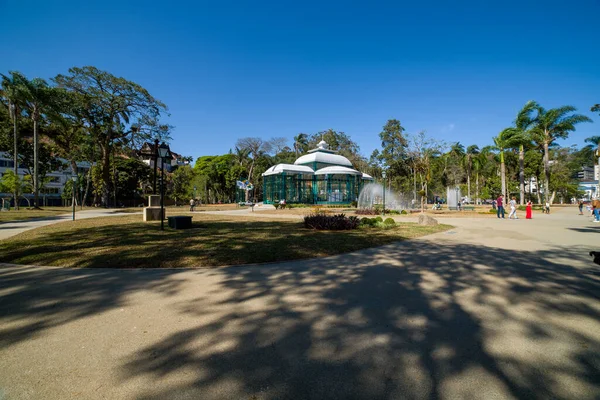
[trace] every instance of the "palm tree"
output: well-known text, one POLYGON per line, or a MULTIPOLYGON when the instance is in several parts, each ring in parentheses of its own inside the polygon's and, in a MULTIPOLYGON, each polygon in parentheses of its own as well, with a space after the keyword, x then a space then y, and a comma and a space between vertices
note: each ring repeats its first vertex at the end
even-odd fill
MULTIPOLYGON (((9 76, 0 73, 1 81, 1 95, 7 100, 10 116, 13 122, 13 153, 14 173, 18 180, 18 118, 20 114, 22 97, 20 87, 20 77, 23 77, 19 72, 11 71, 9 76)), ((19 210, 18 199, 18 192, 13 193, 14 199, 14 205, 16 210, 19 210)))
MULTIPOLYGON (((595 156, 600 159, 600 136, 591 136, 593 137, 586 138, 585 141, 586 143, 590 143, 589 147, 593 149, 596 148, 595 151, 595 156)), ((599 165, 600 164, 600 160, 598 160, 599 165)))
POLYGON ((249 159, 250 150, 243 148, 243 149, 236 146, 234 155, 236 163, 243 167, 247 163, 248 157, 249 159))
POLYGON ((480 176, 481 172, 485 170, 488 164, 491 151, 491 146, 486 146, 480 150, 477 154, 472 157, 472 168, 475 173, 476 177, 475 182, 476 180, 476 203, 480 204, 481 202, 479 197, 480 180, 480 176))
POLYGON ((514 127, 510 127, 505 129, 498 134, 498 136, 493 138, 494 143, 496 148, 499 152, 501 168, 501 192, 506 200, 506 175, 504 155, 504 150, 511 147, 511 138, 518 134, 518 130, 514 127))
POLYGON ((549 161, 549 147, 558 139, 566 139, 571 131, 575 131, 577 124, 584 122, 593 122, 589 117, 579 114, 571 114, 577 110, 572 106, 564 106, 547 110, 540 106, 536 106, 537 115, 534 121, 535 125, 532 131, 533 138, 539 145, 543 146, 544 152, 544 165, 545 185, 544 196, 546 202, 550 203, 549 191, 550 174, 549 161))
POLYGON ((294 143, 293 145, 296 156, 297 157, 298 157, 300 153, 306 151, 306 149, 308 145, 308 135, 303 133, 301 133, 294 137, 294 143))
POLYGON ((39 196, 39 133, 38 131, 40 118, 42 113, 49 103, 51 95, 50 94, 51 91, 46 81, 40 78, 35 78, 29 81, 25 76, 21 75, 19 80, 22 91, 24 106, 33 122, 34 162, 34 174, 33 178, 34 200, 34 207, 39 208, 38 198, 39 196))
POLYGON ((525 147, 531 146, 532 138, 532 133, 531 128, 535 121, 531 114, 540 106, 533 100, 527 102, 517 114, 517 118, 515 120, 515 130, 511 131, 508 140, 507 145, 511 148, 518 150, 519 154, 519 202, 521 205, 525 204, 525 147))
POLYGON ((469 202, 471 199, 471 178, 473 166, 473 160, 479 153, 479 147, 476 145, 471 145, 467 147, 465 155, 465 161, 467 172, 467 185, 469 202))
MULTIPOLYGON (((448 153, 450 157, 454 158, 458 166, 464 162, 465 154, 465 147, 459 142, 455 142, 457 143, 452 144, 448 153)), ((453 172, 454 184, 457 185, 460 183, 460 176, 457 172, 461 169, 451 168, 451 172, 453 172)))

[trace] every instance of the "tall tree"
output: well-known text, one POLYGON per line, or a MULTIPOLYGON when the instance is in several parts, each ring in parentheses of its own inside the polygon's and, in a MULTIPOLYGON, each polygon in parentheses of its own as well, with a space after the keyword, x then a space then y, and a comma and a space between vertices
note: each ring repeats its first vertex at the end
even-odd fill
POLYGON ((525 147, 530 148, 532 141, 532 133, 531 129, 534 123, 534 119, 532 115, 539 105, 534 101, 528 101, 518 113, 514 123, 515 125, 516 131, 511 139, 511 144, 514 146, 518 146, 519 158, 519 172, 520 204, 523 205, 525 198, 525 165, 524 167, 525 147))
POLYGON ((500 162, 501 186, 501 192, 505 199, 507 198, 506 185, 506 170, 504 152, 506 149, 511 147, 511 138, 519 133, 514 127, 510 127, 505 129, 499 133, 499 135, 493 138, 494 143, 496 148, 499 152, 500 162))
POLYGON ((58 86, 77 93, 81 96, 82 102, 85 106, 82 113, 89 133, 101 152, 101 177, 102 185, 101 199, 104 206, 109 206, 109 189, 111 178, 111 156, 115 144, 136 147, 139 141, 157 138, 168 141, 171 126, 160 123, 160 117, 168 112, 166 105, 152 96, 146 89, 135 83, 90 66, 80 68, 71 68, 68 75, 58 75, 54 79, 58 86))
POLYGON ((593 137, 586 138, 585 141, 586 143, 590 143, 589 147, 595 147, 594 151, 595 153, 595 161, 594 163, 595 165, 597 160, 599 165, 600 163, 600 136, 591 136, 593 137))
POLYGON ((473 167, 473 162, 474 158, 478 155, 480 151, 478 145, 471 145, 467 147, 465 154, 465 164, 467 172, 467 189, 469 201, 471 200, 471 179, 473 167))
POLYGON ((47 82, 40 78, 35 78, 31 80, 27 79, 23 76, 19 78, 24 107, 33 123, 33 149, 34 163, 33 180, 34 202, 34 207, 39 209, 39 188, 40 184, 39 163, 39 153, 40 149, 39 132, 39 125, 43 113, 50 108, 53 100, 53 90, 49 87, 47 82))
POLYGON ((391 180, 393 174, 398 175, 402 168, 403 161, 407 154, 408 141, 407 140, 403 133, 405 129, 397 119, 389 119, 383 128, 379 135, 381 142, 382 150, 380 154, 381 159, 389 170, 390 174, 387 174, 391 180))
MULTIPOLYGON (((22 93, 20 84, 25 78, 19 72, 11 71, 8 76, 0 73, 1 80, 0 95, 6 100, 9 111, 10 117, 13 123, 13 173, 18 180, 18 119, 21 113, 22 107, 22 93)), ((18 198, 20 194, 17 189, 21 187, 18 185, 12 185, 16 189, 13 193, 15 209, 18 210, 19 206, 18 198)))
POLYGON ((547 110, 540 106, 536 106, 537 114, 535 121, 535 127, 531 130, 535 140, 544 148, 544 165, 545 185, 544 196, 546 202, 550 202, 550 178, 551 172, 549 166, 549 147, 558 139, 564 139, 568 138, 569 133, 576 130, 576 125, 583 122, 593 122, 589 117, 579 114, 573 114, 577 109, 572 106, 564 106, 547 110))
MULTIPOLYGON (((257 160, 263 153, 267 153, 272 150, 271 143, 260 138, 256 137, 246 137, 238 139, 236 144, 236 148, 247 151, 251 156, 251 163, 248 172, 248 179, 251 180, 253 179, 253 174, 255 165, 257 160)), ((246 191, 245 198, 246 201, 249 201, 250 195, 249 191, 246 191)))
POLYGON ((327 129, 329 130, 319 132, 310 136, 308 140, 308 148, 316 148, 319 142, 323 139, 328 145, 330 150, 336 151, 341 155, 346 157, 354 164, 361 159, 359 152, 360 149, 357 143, 352 140, 348 135, 340 131, 336 131, 332 129, 327 129))
POLYGON ((299 157, 300 153, 303 153, 307 151, 308 143, 308 135, 304 133, 300 133, 297 135, 293 137, 294 142, 293 146, 296 157, 299 157))
POLYGON ((486 169, 489 163, 490 158, 491 150, 490 146, 486 146, 480 150, 477 154, 472 156, 472 169, 475 173, 475 181, 476 191, 475 200, 477 204, 481 204, 480 193, 480 178, 482 174, 486 169))
POLYGON ((287 147, 288 143, 288 139, 284 137, 274 137, 269 141, 272 149, 275 154, 279 153, 285 149, 287 147))

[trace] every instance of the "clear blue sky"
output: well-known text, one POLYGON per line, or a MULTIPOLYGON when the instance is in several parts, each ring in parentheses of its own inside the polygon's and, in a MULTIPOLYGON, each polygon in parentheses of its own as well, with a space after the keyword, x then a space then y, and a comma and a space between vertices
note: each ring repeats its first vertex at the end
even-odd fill
POLYGON ((548 108, 570 104, 595 120, 595 124, 583 124, 563 145, 582 144, 585 137, 600 134, 600 117, 588 111, 593 104, 600 102, 599 2, 594 0, 566 1, 410 1, 402 2, 300 1, 96 1, 0 0, 2 52, 0 71, 18 70, 30 77, 49 78, 74 66, 92 65, 141 84, 170 107, 170 122, 174 127, 172 149, 193 157, 227 152, 240 136, 291 137, 300 132, 312 133, 329 128, 346 132, 358 143, 366 157, 379 145, 378 134, 388 118, 398 118, 409 133, 424 130, 431 136, 451 142, 485 145, 502 129, 511 124, 518 109, 531 98, 548 108))

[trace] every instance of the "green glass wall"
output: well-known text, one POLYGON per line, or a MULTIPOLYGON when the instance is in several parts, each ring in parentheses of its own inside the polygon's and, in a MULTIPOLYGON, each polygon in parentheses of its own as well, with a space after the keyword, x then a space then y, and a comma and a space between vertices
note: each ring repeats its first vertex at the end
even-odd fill
POLYGON ((321 175, 311 176, 299 174, 283 174, 277 175, 271 175, 263 177, 263 198, 265 203, 270 204, 285 199, 287 203, 320 204, 347 204, 357 200, 360 190, 364 184, 360 176, 348 175, 321 175))

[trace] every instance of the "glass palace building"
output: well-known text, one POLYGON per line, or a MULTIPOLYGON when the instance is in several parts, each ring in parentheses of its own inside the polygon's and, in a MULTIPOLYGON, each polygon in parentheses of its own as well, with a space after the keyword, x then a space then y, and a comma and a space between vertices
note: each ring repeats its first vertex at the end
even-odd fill
POLYGON ((357 200, 363 185, 372 181, 372 177, 354 169, 350 161, 346 158, 329 149, 326 142, 321 141, 316 149, 310 150, 307 154, 300 157, 292 164, 276 164, 263 173, 263 195, 264 203, 271 204, 284 200, 288 203, 321 204, 349 204, 357 200))

